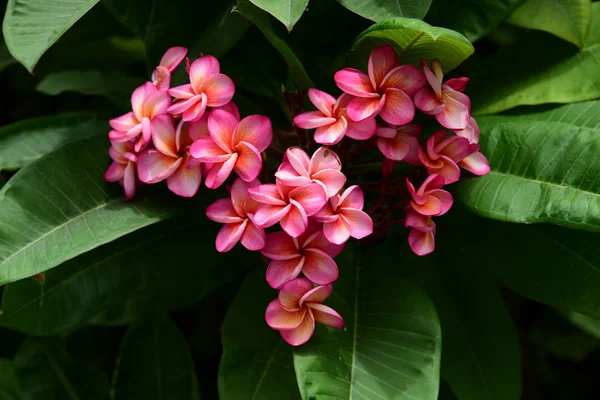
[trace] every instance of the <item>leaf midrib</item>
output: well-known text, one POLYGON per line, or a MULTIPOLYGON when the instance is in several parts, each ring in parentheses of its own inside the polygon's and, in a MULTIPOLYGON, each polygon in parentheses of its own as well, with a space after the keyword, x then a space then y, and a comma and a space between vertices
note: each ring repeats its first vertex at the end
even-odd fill
POLYGON ((589 194, 598 197, 600 197, 599 193, 589 191, 575 187, 571 186, 567 186, 552 182, 547 181, 543 181, 536 179, 528 177, 518 175, 507 172, 496 170, 492 170, 487 174, 491 176, 495 175, 499 175, 517 178, 531 182, 553 186, 563 189, 575 190, 581 192, 585 194, 589 194))

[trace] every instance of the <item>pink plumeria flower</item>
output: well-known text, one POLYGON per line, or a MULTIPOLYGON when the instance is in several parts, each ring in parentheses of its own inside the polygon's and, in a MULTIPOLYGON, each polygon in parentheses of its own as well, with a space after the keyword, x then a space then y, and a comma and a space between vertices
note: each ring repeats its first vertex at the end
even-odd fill
POLYGON ((339 143, 345 135, 356 140, 366 140, 373 136, 376 128, 376 122, 374 118, 366 119, 360 122, 356 122, 348 118, 346 109, 348 102, 352 101, 352 96, 345 93, 340 96, 337 100, 332 96, 326 93, 316 89, 309 89, 308 94, 312 103, 317 107, 318 111, 311 111, 300 114, 294 118, 295 125, 303 129, 310 129, 317 128, 313 137, 317 143, 327 145, 333 145, 339 143))
POLYGON ((207 209, 206 214, 211 220, 225 224, 220 230, 216 239, 216 247, 219 252, 226 252, 231 250, 239 240, 245 248, 252 251, 261 250, 265 245, 265 234, 264 230, 255 224, 253 218, 260 204, 248 196, 248 189, 260 185, 259 181, 246 182, 239 178, 233 183, 231 190, 231 198, 221 199, 210 205, 207 209))
POLYGON ((426 84, 426 79, 423 73, 417 68, 411 65, 399 65, 398 57, 392 47, 387 44, 374 49, 370 56, 368 66, 368 75, 361 71, 350 68, 345 68, 335 73, 334 78, 338 87, 345 92, 356 97, 348 103, 346 110, 351 120, 362 121, 374 117, 379 114, 387 123, 394 125, 404 125, 412 121, 415 111, 411 97, 426 84))
MULTIPOLYGON (((168 188, 177 195, 184 197, 193 197, 200 187, 202 175, 201 164, 190 156, 189 149, 193 141, 190 133, 189 124, 184 121, 180 121, 176 130, 173 117, 167 114, 155 117, 152 123, 154 149, 147 150, 139 156, 138 165, 138 175, 141 182, 152 184, 166 179, 168 188)), ((197 129, 193 128, 192 133, 197 129)))
POLYGON ((418 157, 419 143, 418 139, 422 132, 421 126, 414 124, 410 124, 398 127, 378 127, 375 133, 377 137, 376 144, 378 148, 387 159, 395 161, 405 161, 413 165, 420 165, 421 163, 418 157))
POLYGON ((331 243, 340 245, 346 242, 351 236, 357 239, 361 239, 369 235, 373 232, 373 222, 370 216, 362 210, 364 206, 364 196, 361 190, 358 186, 354 185, 346 189, 341 195, 337 194, 331 197, 328 202, 314 217, 315 220, 324 223, 323 230, 325 236, 331 243))
POLYGON ((425 216, 415 211, 411 210, 407 214, 405 222, 405 227, 411 227, 408 237, 409 246, 414 253, 419 256, 423 256, 432 253, 435 247, 435 240, 436 226, 431 217, 429 216, 425 216))
POLYGON ((166 112, 171 102, 171 98, 168 93, 158 90, 151 82, 147 82, 134 90, 131 97, 131 102, 133 111, 116 118, 109 121, 110 126, 114 129, 108 133, 109 139, 113 142, 127 142, 131 140, 135 140, 134 147, 135 151, 139 152, 145 148, 151 140, 152 135, 151 122, 153 118, 166 112))
POLYGON ((457 130, 453 130, 454 134, 468 139, 470 144, 475 144, 479 143, 480 135, 480 130, 474 118, 472 116, 468 122, 466 129, 457 130))
POLYGON ((225 75, 220 73, 220 65, 218 60, 214 56, 206 55, 199 58, 192 63, 189 72, 190 83, 170 89, 168 93, 175 97, 176 101, 168 110, 169 113, 176 114, 181 114, 184 121, 197 121, 202 117, 207 107, 219 107, 228 103, 232 98, 235 91, 235 87, 233 81, 225 75))
POLYGON ((131 200, 135 194, 137 184, 136 179, 136 166, 138 159, 138 157, 134 150, 134 144, 132 140, 128 142, 111 142, 111 146, 109 149, 109 154, 113 161, 106 172, 104 177, 107 182, 118 182, 125 189, 125 196, 127 200, 131 200))
POLYGON ((413 184, 406 178, 406 182, 411 199, 410 204, 413 209, 420 214, 426 216, 439 216, 445 214, 451 207, 453 203, 452 195, 448 192, 442 189, 444 182, 443 177, 434 174, 428 176, 421 186, 416 191, 413 184))
POLYGON ((335 152, 326 147, 319 148, 310 159, 305 151, 298 147, 292 147, 286 151, 283 162, 274 176, 285 185, 295 187, 303 186, 313 182, 321 185, 325 191, 328 197, 335 195, 341 190, 345 183, 346 179, 344 175, 341 171, 341 161, 335 152))
POLYGON ((187 48, 177 46, 179 47, 173 47, 167 50, 160 61, 159 66, 156 67, 152 74, 152 83, 160 90, 165 91, 170 88, 171 78, 172 73, 184 59, 187 53, 187 48))
POLYGON ((469 151, 468 155, 461 160, 458 165, 462 168, 474 174, 479 176, 486 175, 490 170, 490 166, 486 156, 479 152, 480 146, 479 144, 471 144, 469 147, 469 151))
POLYGON ((223 184, 233 170, 247 183, 256 179, 262 168, 262 159, 261 154, 269 145, 272 139, 272 129, 270 120, 266 116, 252 115, 241 120, 235 115, 224 110, 213 110, 208 119, 208 128, 209 136, 199 138, 191 145, 190 154, 200 162, 213 164, 207 174, 205 183, 207 187, 214 189, 223 184))
POLYGON ((426 114, 433 115, 442 126, 448 129, 457 130, 461 130, 466 128, 470 118, 470 109, 471 103, 469 97, 452 87, 453 86, 458 89, 464 89, 468 80, 465 78, 454 79, 442 84, 443 74, 441 65, 438 60, 433 60, 431 70, 428 66, 424 59, 421 64, 428 82, 429 86, 423 88, 416 93, 414 97, 415 106, 426 114))
POLYGON ((306 232, 294 239, 284 232, 275 232, 267 235, 266 244, 261 251, 264 256, 271 259, 266 274, 267 282, 274 288, 279 288, 287 282, 298 277, 301 272, 313 283, 322 285, 331 283, 338 278, 338 268, 333 258, 337 256, 342 251, 343 247, 329 242, 323 234, 321 225, 311 220, 306 232))
POLYGON ((444 178, 446 185, 457 181, 460 177, 460 169, 457 165, 469 154, 470 148, 468 139, 458 136, 446 137, 446 132, 442 130, 433 133, 427 141, 424 147, 419 149, 418 156, 420 160, 430 174, 438 174, 444 178))
POLYGON ((262 204, 255 215, 255 222, 259 227, 267 228, 279 222, 283 230, 289 235, 293 237, 297 237, 303 234, 306 230, 308 226, 308 217, 312 216, 320 210, 327 201, 326 193, 321 185, 314 183, 310 183, 301 187, 294 188, 283 184, 278 179, 276 184, 265 184, 255 187, 249 189, 249 196, 262 204))
POLYGON ((265 315, 266 322, 272 328, 278 330, 285 341, 294 346, 299 346, 307 342, 311 337, 314 331, 316 321, 334 328, 343 328, 343 319, 336 311, 329 307, 321 304, 331 294, 332 285, 314 287, 308 279, 298 278, 284 284, 278 297, 269 303, 265 315))

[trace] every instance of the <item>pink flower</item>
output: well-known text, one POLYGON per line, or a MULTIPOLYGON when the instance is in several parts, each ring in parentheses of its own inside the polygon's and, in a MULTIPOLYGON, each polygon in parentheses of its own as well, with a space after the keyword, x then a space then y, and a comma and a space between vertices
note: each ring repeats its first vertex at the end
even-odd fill
POLYGON ((213 110, 208 120, 208 131, 210 136, 200 137, 192 144, 190 152, 193 157, 204 163, 214 164, 207 173, 206 180, 206 186, 213 189, 219 187, 228 177, 233 169, 246 183, 256 179, 262 168, 262 161, 261 154, 270 144, 272 137, 272 129, 270 120, 266 116, 252 115, 240 120, 232 113, 222 110, 213 110))
POLYGON ((462 159, 459 163, 460 167, 478 176, 485 175, 490 172, 490 166, 488 161, 486 157, 479 150, 480 147, 479 144, 471 144, 469 147, 469 151, 467 156, 462 159))
POLYGON ((284 232, 268 233, 265 246, 261 251, 264 256, 271 259, 266 274, 267 282, 274 288, 279 288, 287 282, 298 277, 301 272, 311 281, 317 284, 330 284, 338 278, 338 268, 333 258, 337 256, 342 251, 343 246, 335 245, 329 242, 323 234, 320 224, 310 221, 306 232, 294 239, 284 232))
POLYGON ((438 174, 444 178, 445 184, 449 184, 457 181, 460 177, 460 170, 457 164, 463 160, 469 153, 470 147, 468 139, 458 136, 453 136, 446 138, 446 132, 442 130, 433 133, 427 141, 425 147, 418 150, 418 157, 430 174, 438 174))
POLYGON ((411 210, 407 214, 405 222, 405 227, 411 227, 408 238, 409 246, 414 253, 419 256, 423 256, 432 253, 435 247, 435 240, 436 226, 431 217, 423 215, 411 210))
POLYGON ((298 278, 284 284, 278 297, 269 303, 265 315, 266 322, 272 328, 278 330, 285 341, 294 346, 298 346, 307 342, 313 334, 316 321, 328 326, 339 329, 343 327, 343 319, 336 311, 331 308, 321 304, 330 294, 332 289, 331 285, 314 287, 308 279, 298 278))
POLYGON ((368 66, 368 75, 361 71, 350 68, 345 68, 335 73, 334 78, 339 88, 349 94, 356 97, 347 104, 347 115, 353 120, 358 122, 374 117, 379 114, 385 121, 393 125, 403 125, 412 121, 415 111, 411 97, 426 84, 426 79, 423 73, 411 65, 399 65, 398 57, 392 47, 387 44, 374 49, 370 56, 368 66))
POLYGON ((111 142, 111 146, 109 149, 109 154, 113 161, 106 172, 104 177, 107 182, 118 182, 125 189, 125 196, 127 200, 131 200, 134 197, 136 189, 136 166, 138 159, 138 157, 134 150, 133 140, 129 142, 111 142))
POLYGON ((378 127, 375 133, 377 137, 376 144, 379 149, 387 159, 395 161, 402 161, 404 160, 413 165, 420 165, 421 163, 418 157, 419 142, 418 139, 421 134, 422 130, 421 126, 414 124, 410 124, 399 127, 378 127))
POLYGON ((364 197, 362 191, 358 186, 354 185, 346 189, 342 195, 335 195, 330 198, 328 203, 314 216, 314 219, 324 223, 323 230, 325 237, 332 243, 340 245, 346 242, 351 236, 357 239, 363 238, 369 235, 373 232, 373 222, 369 215, 362 210, 364 206, 364 197))
POLYGON ((193 197, 197 192, 201 183, 202 176, 200 163, 190 157, 189 149, 192 143, 192 138, 190 134, 189 124, 182 120, 175 129, 173 118, 168 113, 155 117, 152 122, 153 142, 156 149, 151 149, 144 152, 139 156, 138 165, 138 175, 141 182, 152 184, 166 179, 168 188, 177 195, 185 197, 193 197))
POLYGON ((160 90, 166 91, 170 88, 171 74, 184 59, 188 50, 184 47, 172 47, 166 51, 160 62, 158 67, 156 67, 152 74, 152 83, 160 90))
POLYGON ((453 203, 452 195, 448 192, 440 188, 444 186, 444 181, 443 177, 433 174, 435 175, 429 175, 416 192, 412 183, 407 178, 406 181, 408 190, 412 198, 410 204, 413 209, 420 214, 426 216, 439 216, 445 214, 451 207, 453 203))
POLYGON ((467 125, 465 129, 457 130, 453 130, 455 135, 463 137, 469 140, 469 144, 475 144, 479 143, 480 135, 480 130, 474 118, 470 117, 467 125))
POLYGON ((246 249, 254 251, 262 249, 265 245, 265 231, 254 223, 254 215, 259 206, 257 202, 248 196, 248 189, 260 185, 260 181, 245 182, 239 178, 233 183, 231 190, 231 198, 221 199, 212 204, 207 208, 206 213, 211 220, 225 224, 220 230, 216 239, 216 247, 219 252, 226 252, 231 250, 239 240, 246 249))
POLYGON ((463 78, 449 80, 446 84, 442 84, 443 74, 440 62, 437 60, 432 61, 432 69, 429 68, 425 60, 421 60, 421 64, 428 82, 430 86, 423 88, 416 93, 414 97, 415 106, 426 114, 434 115, 439 123, 446 128, 456 130, 461 130, 466 128, 470 117, 470 107, 471 105, 469 97, 459 91, 464 89, 468 80, 463 78))
POLYGON ((346 179, 344 175, 341 171, 341 162, 335 152, 326 147, 319 148, 310 159, 305 151, 298 147, 292 147, 286 151, 283 162, 278 169, 275 175, 278 180, 285 185, 293 187, 303 186, 313 182, 321 185, 325 191, 328 197, 335 195, 340 191, 345 183, 346 179))
POLYGON ((333 145, 339 143, 345 135, 356 140, 366 140, 373 136, 376 128, 376 122, 374 118, 366 119, 360 122, 356 122, 347 117, 346 107, 352 96, 344 93, 337 99, 326 93, 316 89, 309 89, 308 94, 311 101, 318 109, 318 111, 311 111, 300 114, 294 118, 294 123, 299 127, 303 129, 310 129, 317 128, 314 135, 314 139, 318 143, 326 145, 333 145))
POLYGON ((158 90, 151 82, 148 82, 135 89, 131 97, 131 102, 133 111, 116 118, 109 121, 110 126, 114 129, 107 134, 112 142, 126 142, 131 140, 135 140, 134 148, 137 153, 145 148, 150 141, 152 136, 151 121, 155 116, 166 113, 171 102, 171 98, 168 93, 158 90))
POLYGON ((182 114, 183 121, 197 121, 202 117, 207 107, 216 107, 223 106, 231 100, 234 94, 235 89, 233 81, 225 75, 220 73, 220 66, 218 61, 214 56, 207 55, 200 57, 192 63, 189 73, 190 83, 170 89, 169 92, 177 101, 172 106, 168 108, 168 112, 174 114, 182 114))
POLYGON ((249 196, 262 204, 255 215, 255 223, 259 226, 265 228, 269 227, 279 222, 284 231, 293 237, 297 237, 304 233, 308 226, 308 217, 312 216, 323 207, 327 200, 326 193, 320 184, 312 183, 296 188, 285 185, 278 180, 276 184, 265 184, 249 189, 249 196))

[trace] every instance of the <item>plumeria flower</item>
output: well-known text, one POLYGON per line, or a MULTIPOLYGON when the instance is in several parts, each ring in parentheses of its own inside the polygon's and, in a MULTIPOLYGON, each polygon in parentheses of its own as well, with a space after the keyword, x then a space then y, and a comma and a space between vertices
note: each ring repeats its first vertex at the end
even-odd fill
POLYGON ((170 89, 169 92, 176 100, 175 104, 168 108, 168 112, 174 114, 181 114, 184 121, 197 121, 202 117, 207 107, 219 107, 228 103, 232 98, 235 91, 235 87, 233 81, 225 75, 220 73, 220 65, 218 60, 214 56, 206 55, 199 58, 192 63, 189 72, 190 83, 170 89))
POLYGON ((468 139, 470 144, 475 144, 479 143, 480 135, 480 130, 474 118, 470 116, 470 118, 465 129, 453 130, 454 134, 468 139))
POLYGON ((226 252, 232 249, 239 240, 246 249, 253 251, 262 249, 265 245, 265 234, 264 230, 255 224, 253 218, 260 204, 248 196, 248 189, 260 185, 258 179, 247 183, 238 177, 231 187, 231 198, 221 199, 210 205, 207 209, 206 214, 211 220, 225 224, 220 230, 216 239, 216 247, 219 252, 226 252))
POLYGON ((262 204, 256 213, 254 219, 256 224, 261 227, 267 228, 279 222, 283 230, 289 235, 293 237, 297 237, 304 233, 308 226, 308 217, 311 217, 321 209, 327 201, 327 197, 325 191, 322 186, 316 183, 310 183, 301 187, 293 187, 282 184, 278 179, 276 184, 264 184, 249 189, 249 196, 262 204))
POLYGON ((159 66, 156 67, 152 74, 152 83, 160 90, 165 91, 170 88, 171 78, 171 73, 176 69, 186 56, 187 52, 187 48, 178 46, 179 47, 173 47, 167 50, 160 61, 159 66))
POLYGON ((330 294, 332 289, 331 285, 314 287, 308 279, 298 278, 284 284, 278 297, 269 303, 265 315, 266 323, 272 328, 278 330, 285 341, 294 346, 302 345, 310 339, 314 331, 316 321, 328 326, 339 329, 343 327, 343 319, 336 311, 329 307, 321 304, 330 294))
POLYGON ((409 124, 398 127, 378 127, 375 133, 377 137, 376 144, 378 148, 387 159, 395 161, 405 161, 413 165, 420 165, 421 163, 418 157, 419 143, 418 139, 422 132, 421 125, 409 124))
POLYGON ((125 196, 127 200, 131 200, 134 197, 136 189, 136 166, 138 159, 138 157, 134 150, 133 140, 128 142, 112 142, 109 150, 109 154, 113 161, 106 172, 104 177, 107 182, 118 182, 125 189, 125 196))
POLYGON ((346 110, 351 120, 362 121, 374 117, 379 114, 387 123, 394 125, 403 125, 411 122, 415 114, 415 110, 411 97, 426 84, 426 79, 423 73, 417 68, 411 65, 399 65, 398 57, 392 47, 387 44, 374 49, 370 56, 368 66, 368 75, 361 71, 350 68, 345 68, 335 73, 334 78, 339 88, 345 92, 356 97, 347 104, 346 110))
POLYGON ((406 178, 406 182, 411 199, 410 204, 413 209, 420 214, 426 216, 439 216, 445 214, 451 207, 453 203, 452 195, 448 192, 442 189, 444 182, 444 178, 436 174, 428 176, 421 186, 416 190, 412 183, 406 178))
POLYGON ((298 147, 292 147, 286 151, 283 162, 278 169, 275 175, 278 180, 285 185, 295 187, 303 186, 313 182, 321 185, 325 191, 328 197, 335 195, 341 190, 345 183, 346 179, 344 175, 341 171, 341 161, 335 152, 326 147, 319 148, 310 159, 305 151, 298 147))
POLYGON ((351 236, 357 239, 363 238, 369 235, 373 232, 373 222, 370 216, 362 210, 364 206, 364 196, 361 190, 358 186, 354 185, 346 189, 341 195, 337 194, 331 197, 328 202, 314 217, 315 220, 324 223, 323 230, 325 237, 332 243, 340 245, 346 242, 351 236))
POLYGON ((196 126, 191 129, 185 121, 180 121, 176 130, 173 117, 167 114, 163 114, 153 119, 152 125, 154 149, 147 150, 139 156, 138 165, 138 175, 141 182, 152 184, 166 179, 168 188, 177 195, 185 197, 193 197, 200 187, 202 175, 201 164, 190 156, 189 149, 193 141, 190 132, 196 133, 196 126))
POLYGON ((429 216, 425 216, 415 211, 411 210, 406 214, 405 225, 407 227, 411 227, 408 237, 409 246, 414 253, 419 256, 423 256, 432 253, 435 247, 435 240, 436 226, 431 217, 429 216))
POLYGON ((463 90, 467 82, 466 78, 453 79, 443 84, 443 74, 441 65, 438 60, 433 60, 431 70, 428 66, 424 59, 421 64, 429 85, 423 88, 416 93, 414 97, 415 106, 426 114, 434 115, 437 120, 443 127, 454 130, 461 130, 466 128, 470 118, 470 109, 471 103, 469 97, 462 93, 457 89, 463 90), (455 89, 449 85, 455 86, 455 89))
POLYGON ((457 181, 460 177, 460 169, 457 165, 469 154, 470 148, 468 139, 458 136, 446 137, 446 132, 442 130, 433 133, 427 141, 424 147, 419 149, 418 156, 420 160, 430 174, 437 174, 444 178, 445 184, 449 184, 457 181))
POLYGON ((317 128, 313 137, 317 143, 327 145, 333 145, 338 143, 346 136, 356 140, 366 140, 373 136, 376 128, 376 122, 374 118, 366 119, 360 122, 356 122, 349 118, 346 109, 348 103, 353 97, 345 93, 340 96, 337 100, 332 96, 326 93, 316 89, 309 89, 308 95, 312 103, 317 107, 318 111, 311 111, 300 114, 293 118, 295 125, 303 129, 310 129, 317 128))
POLYGON ((269 145, 272 139, 272 129, 270 120, 266 116, 252 115, 241 120, 235 115, 224 110, 213 110, 208 120, 208 136, 198 138, 192 145, 190 151, 191 155, 200 162, 214 164, 208 171, 205 182, 207 187, 214 189, 220 186, 228 177, 233 169, 246 183, 256 179, 262 168, 262 161, 261 154, 269 145))
POLYGON ((323 234, 321 225, 314 221, 310 221, 307 230, 297 238, 293 238, 284 232, 275 232, 267 235, 266 244, 261 251, 264 256, 271 259, 266 274, 267 282, 274 288, 279 288, 287 282, 298 277, 301 271, 311 282, 321 285, 332 283, 338 278, 338 268, 333 258, 337 256, 342 251, 343 247, 329 242, 323 234))
POLYGON ((109 121, 110 126, 114 129, 108 133, 109 139, 113 142, 127 142, 131 140, 135 140, 134 147, 135 151, 139 152, 145 148, 151 140, 152 134, 151 121, 158 115, 165 114, 171 102, 171 97, 164 91, 158 90, 151 82, 147 82, 135 89, 131 97, 131 102, 133 111, 116 118, 109 121))
POLYGON ((469 151, 468 155, 461 160, 458 165, 462 168, 474 174, 479 176, 486 175, 490 170, 490 166, 486 156, 479 152, 480 146, 479 144, 471 144, 469 147, 469 151))

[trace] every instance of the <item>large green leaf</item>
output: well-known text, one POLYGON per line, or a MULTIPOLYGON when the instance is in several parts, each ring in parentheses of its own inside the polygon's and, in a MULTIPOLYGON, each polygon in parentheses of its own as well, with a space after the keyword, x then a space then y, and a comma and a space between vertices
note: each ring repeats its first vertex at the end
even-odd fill
POLYGON ((567 316, 567 319, 582 330, 597 339, 600 339, 600 319, 591 317, 574 311, 570 311, 567 316))
POLYGON ((530 29, 536 29, 546 31, 575 44, 580 47, 585 43, 591 16, 591 6, 592 2, 589 0, 555 0, 551 1, 543 0, 528 0, 513 12, 507 22, 514 25, 530 29))
POLYGON ((15 373, 15 369, 11 360, 5 359, 0 359, 0 400, 16 400, 21 398, 21 391, 19 383, 15 373))
POLYGON ((436 0, 432 4, 426 18, 427 21, 433 24, 446 27, 457 31, 463 34, 471 41, 475 41, 485 36, 499 26, 518 6, 522 4, 525 0, 480 0, 476 1, 468 0, 454 0, 450 1, 436 0))
MULTIPOLYGON (((600 160, 597 155, 600 150, 600 129, 585 124, 592 124, 593 120, 584 121, 579 112, 580 108, 587 114, 589 103, 578 107, 570 107, 554 114, 547 112, 532 116, 491 116, 478 119, 482 134, 481 139, 482 151, 490 160, 491 172, 483 177, 465 179, 459 186, 460 198, 472 211, 487 217, 507 221, 524 223, 549 222, 570 227, 595 231, 600 231, 600 180, 596 179, 600 171, 600 160)), ((598 101, 593 107, 597 111, 600 107, 598 101)))
POLYGON ((94 113, 75 113, 44 117, 21 121, 0 127, 0 170, 15 170, 69 143, 105 132, 109 130, 107 120, 94 113))
POLYGON ((367 1, 361 0, 338 0, 341 5, 363 17, 371 20, 377 22, 396 17, 400 17, 422 19, 427 13, 433 0, 405 0, 401 2, 397 0, 367 1))
POLYGON ((403 64, 411 64, 418 65, 422 57, 428 60, 439 59, 445 72, 452 70, 470 56, 475 51, 469 40, 459 33, 448 29, 432 26, 422 21, 405 18, 395 18, 383 21, 372 26, 359 35, 353 45, 351 59, 358 65, 366 65, 369 55, 374 48, 380 45, 389 44, 397 51, 403 64))
POLYGON ((0 72, 9 66, 17 62, 10 54, 6 45, 3 40, 0 43, 0 72))
POLYGON ((399 277, 397 252, 391 247, 375 246, 353 253, 353 246, 348 244, 337 260, 340 267, 340 277, 334 286, 334 291, 326 303, 335 309, 344 317, 345 329, 335 329, 318 326, 312 339, 306 344, 294 350, 294 361, 302 399, 328 398, 333 399, 405 399, 436 400, 438 395, 441 348, 441 332, 434 305, 421 289, 399 277))
POLYGON ((473 90, 472 95, 473 113, 478 114, 492 114, 521 105, 534 105, 548 103, 569 103, 600 98, 600 76, 597 72, 600 68, 600 3, 596 2, 592 6, 592 13, 590 27, 585 43, 580 50, 571 44, 543 32, 533 31, 526 34, 520 41, 497 52, 479 65, 470 85, 473 90))
POLYGON ((43 54, 78 20, 96 4, 99 0, 55 0, 50 3, 44 0, 9 0, 3 24, 3 35, 8 48, 12 55, 31 72, 43 54))
POLYGON ((285 25, 288 31, 291 31, 296 23, 300 18, 308 5, 309 0, 250 0, 250 2, 267 12, 273 16, 285 25))
POLYGON ((122 343, 114 378, 112 399, 117 400, 142 399, 153 400, 172 399, 193 400, 198 398, 196 378, 192 358, 187 344, 182 334, 167 316, 161 313, 156 312, 150 314, 130 327, 122 343))
POLYGON ((107 153, 108 141, 103 135, 70 144, 28 165, 17 173, 0 191, 0 285, 18 280, 42 272, 76 256, 138 229, 169 217, 179 212, 184 204, 189 204, 193 202, 175 198, 164 190, 148 190, 138 196, 137 200, 130 202, 125 201, 120 186, 104 183, 103 174, 109 163, 107 153))
POLYGON ((269 302, 278 294, 266 284, 264 269, 259 269, 247 278, 230 307, 225 320, 222 333, 223 353, 219 369, 219 393, 222 400, 252 399, 281 399, 292 400, 300 398, 294 373, 291 347, 283 341, 278 332, 269 328, 264 319, 264 313, 269 302))

